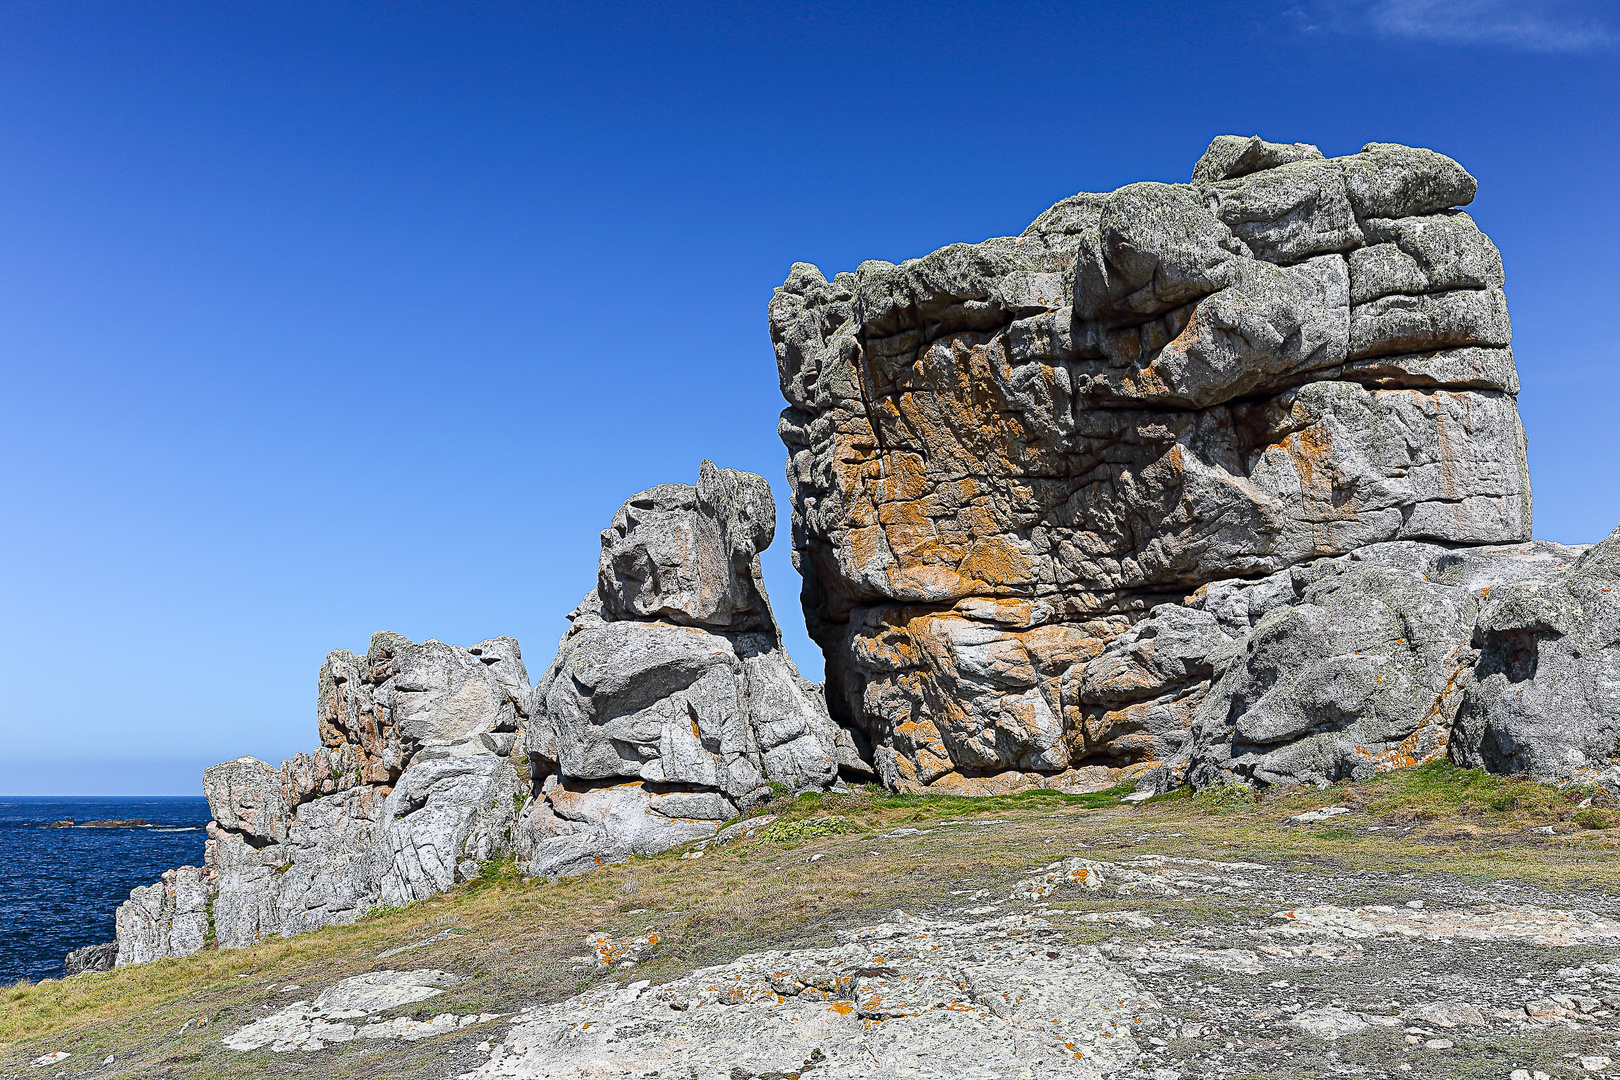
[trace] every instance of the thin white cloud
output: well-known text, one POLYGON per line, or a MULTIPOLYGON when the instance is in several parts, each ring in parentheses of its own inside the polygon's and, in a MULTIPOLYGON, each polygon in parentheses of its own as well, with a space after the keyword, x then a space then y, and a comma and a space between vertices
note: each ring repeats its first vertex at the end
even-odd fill
POLYGON ((1494 46, 1540 52, 1578 52, 1613 48, 1620 40, 1620 35, 1613 27, 1612 4, 1601 0, 1316 0, 1306 0, 1288 11, 1304 30, 1371 31, 1387 36, 1413 40, 1494 46))

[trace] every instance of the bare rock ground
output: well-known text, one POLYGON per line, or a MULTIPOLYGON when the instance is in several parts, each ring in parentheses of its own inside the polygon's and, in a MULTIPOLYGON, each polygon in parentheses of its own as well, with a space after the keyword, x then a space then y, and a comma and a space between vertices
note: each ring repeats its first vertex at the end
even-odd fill
POLYGON ((171 997, 76 1027, 62 1023, 0 1050, 0 1076, 125 1077, 281 1076, 445 1078, 690 1077, 726 1080, 856 1077, 1410 1077, 1620 1076, 1620 907, 1610 833, 1505 810, 1495 831, 1446 818, 1395 824, 1352 788, 1210 814, 1181 801, 1130 809, 998 807, 951 818, 947 806, 865 814, 826 798, 813 813, 775 805, 793 830, 762 829, 560 883, 506 879, 484 890, 458 889, 391 916, 241 951, 223 950, 39 986, 31 994, 120 996, 123 980, 164 978, 171 997))

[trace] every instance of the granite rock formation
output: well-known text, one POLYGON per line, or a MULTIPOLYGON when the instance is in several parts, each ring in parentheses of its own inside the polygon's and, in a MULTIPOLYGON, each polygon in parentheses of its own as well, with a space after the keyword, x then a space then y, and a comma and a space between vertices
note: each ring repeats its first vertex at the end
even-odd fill
POLYGON ((204 770, 203 786, 213 820, 208 824, 204 866, 169 870, 158 884, 136 889, 117 912, 119 965, 196 952, 210 938, 225 947, 244 947, 272 934, 286 935, 353 920, 374 905, 398 905, 425 898, 473 875, 483 861, 510 849, 509 832, 528 787, 521 760, 511 754, 528 712, 530 689, 518 644, 502 637, 463 649, 432 640, 419 644, 388 632, 375 634, 365 657, 341 650, 329 654, 319 673, 317 711, 322 747, 274 767, 245 757, 204 770))
POLYGON ((136 889, 116 913, 118 964, 194 953, 210 940, 225 948, 352 921, 374 906, 404 905, 468 880, 491 857, 516 853, 530 873, 561 877, 710 835, 752 801, 770 797, 772 783, 799 789, 829 787, 845 769, 864 769, 853 742, 829 720, 819 687, 802 679, 785 650, 765 592, 758 555, 774 536, 775 504, 766 480, 704 462, 696 485, 661 485, 628 500, 603 535, 597 587, 573 615, 556 659, 532 688, 517 641, 499 637, 465 648, 378 632, 364 657, 342 650, 329 654, 318 676, 317 719, 322 746, 275 767, 247 756, 206 769, 202 782, 211 812, 204 866, 171 869, 154 885, 136 889))
POLYGON ((111 970, 115 965, 119 944, 115 941, 86 946, 70 951, 66 956, 64 962, 64 977, 69 978, 80 973, 98 972, 111 970))
MULTIPOLYGON (((1220 136, 1194 168, 1191 184, 1147 183, 1061 200, 1018 236, 955 245, 898 265, 873 260, 831 278, 797 263, 770 303, 793 499, 793 540, 809 630, 826 655, 829 711, 856 735, 884 783, 902 790, 976 793, 1235 775, 1254 781, 1325 780, 1449 751, 1453 722, 1467 733, 1455 752, 1521 761, 1535 722, 1496 718, 1527 637, 1536 638, 1547 670, 1595 670, 1602 633, 1580 637, 1554 623, 1551 609, 1607 618, 1552 589, 1474 625, 1484 593, 1425 579, 1425 569, 1465 562, 1479 591, 1580 554, 1530 545, 1531 502, 1499 253, 1464 211, 1477 185, 1459 164, 1433 151, 1379 143, 1331 160, 1311 146, 1220 136), (1494 676, 1472 666, 1480 649, 1504 656, 1494 676)), ((1597 767, 1594 735, 1581 767, 1597 767)))
POLYGON ((631 497, 603 533, 597 586, 570 616, 570 628, 534 692, 533 719, 523 743, 538 795, 524 810, 517 833, 518 850, 532 874, 558 876, 709 836, 751 802, 769 799, 772 781, 793 789, 824 788, 836 782, 840 765, 862 769, 853 744, 829 719, 819 688, 801 678, 785 650, 764 590, 758 554, 774 537, 776 507, 764 479, 704 462, 696 486, 664 484, 631 497))
MULTIPOLYGON (((1446 758, 1508 772, 1531 771, 1547 779, 1573 779, 1607 767, 1620 710, 1614 709, 1604 752, 1561 763, 1555 755, 1521 756, 1513 768, 1480 759, 1481 733, 1470 735, 1465 705, 1480 694, 1482 620, 1496 595, 1559 580, 1584 550, 1546 542, 1473 549, 1399 540, 1362 548, 1346 556, 1312 561, 1260 580, 1216 582, 1188 600, 1190 605, 1217 615, 1233 638, 1208 656, 1216 679, 1193 714, 1188 748, 1182 756, 1168 759, 1154 779, 1161 788, 1187 779, 1196 786, 1231 777, 1267 784, 1305 782, 1318 785, 1446 758)), ((1544 742, 1585 749, 1572 729, 1585 721, 1568 720, 1544 742)), ((1498 724, 1523 732, 1525 703, 1516 702, 1498 724)))
POLYGON ((1480 657, 1468 671, 1453 736, 1452 755, 1460 764, 1506 773, 1524 772, 1556 778, 1589 778, 1593 769, 1602 770, 1601 781, 1613 791, 1620 785, 1620 645, 1620 532, 1619 528, 1599 544, 1528 579, 1509 582, 1491 591, 1475 621, 1470 643, 1480 657))

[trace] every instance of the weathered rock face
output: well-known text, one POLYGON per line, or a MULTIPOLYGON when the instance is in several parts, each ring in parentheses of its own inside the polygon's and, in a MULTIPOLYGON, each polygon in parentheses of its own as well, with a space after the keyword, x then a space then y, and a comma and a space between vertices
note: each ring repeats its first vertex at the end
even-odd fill
POLYGON ((464 649, 431 640, 420 645, 395 634, 378 633, 364 658, 342 650, 331 654, 320 671, 317 710, 323 746, 275 767, 249 757, 205 769, 203 785, 214 820, 209 824, 204 867, 170 870, 159 884, 134 890, 117 915, 119 965, 192 953, 211 936, 223 947, 245 947, 272 933, 286 935, 352 921, 371 906, 402 904, 429 896, 475 874, 479 863, 510 849, 510 830, 527 788, 526 762, 511 755, 527 716, 530 687, 516 641, 501 637, 464 649))
MULTIPOLYGON (((1505 545, 1529 540, 1530 496, 1499 254, 1463 211, 1476 183, 1455 161, 1428 150, 1376 143, 1347 158, 1325 159, 1312 147, 1222 136, 1196 166, 1192 184, 1142 183, 1062 200, 1019 236, 951 246, 899 265, 873 261, 831 279, 797 263, 769 309, 786 408, 779 429, 789 452, 795 554, 809 628, 827 656, 827 703, 836 720, 864 736, 883 782, 907 790, 990 792, 1030 786, 1094 786, 1141 774, 1178 755, 1203 708, 1224 637, 1250 632, 1158 607, 1216 582, 1270 576, 1307 562, 1397 540, 1448 546, 1505 545)), ((1404 686, 1365 688, 1348 668, 1337 673, 1369 709, 1411 709, 1446 668, 1456 633, 1468 638, 1468 607, 1387 579, 1324 586, 1256 652, 1279 655, 1307 638, 1327 654, 1349 647, 1337 611, 1371 613, 1369 597, 1391 589, 1435 618, 1404 686)), ((1286 721, 1256 715, 1238 736, 1287 742, 1286 721)), ((1382 747, 1406 720, 1365 733, 1382 747)), ((1341 724, 1324 702, 1308 724, 1341 724)), ((1256 684, 1230 694, 1275 689, 1256 667, 1256 684)))
POLYGON ((1187 755, 1168 761, 1156 779, 1161 787, 1186 778, 1198 786, 1228 775, 1259 783, 1326 783, 1450 757, 1473 765, 1457 735, 1459 710, 1468 696, 1480 655, 1477 624, 1487 598, 1520 582, 1538 582, 1576 561, 1581 549, 1543 542, 1498 547, 1450 548, 1418 542, 1390 542, 1296 567, 1261 580, 1216 582, 1188 599, 1190 605, 1214 614, 1234 638, 1208 656, 1216 679, 1194 713, 1187 755))
POLYGON ((190 954, 201 948, 209 933, 208 908, 212 882, 208 870, 185 866, 165 872, 157 884, 131 890, 130 899, 117 909, 115 920, 118 948, 115 963, 121 965, 190 954))
POLYGON ((333 651, 319 672, 317 711, 322 747, 274 767, 249 757, 206 769, 203 786, 212 811, 204 866, 169 871, 161 883, 134 891, 117 915, 119 964, 194 953, 209 937, 225 948, 352 921, 374 905, 406 905, 468 879, 494 856, 516 852, 530 873, 562 877, 711 835, 744 806, 770 796, 772 783, 797 789, 829 787, 843 769, 870 776, 852 740, 829 719, 819 687, 802 679, 784 649, 764 589, 758 555, 774 536, 774 501, 766 480, 703 462, 697 485, 661 485, 627 500, 603 535, 597 589, 587 596, 539 686, 531 688, 517 642, 500 637, 465 648, 378 632, 365 656, 333 651))
POLYGON ((69 978, 80 973, 108 971, 114 968, 119 947, 115 941, 81 947, 71 951, 66 956, 64 962, 64 977, 69 978))
POLYGON ((1460 763, 1501 772, 1527 772, 1546 777, 1588 779, 1592 770, 1611 770, 1620 760, 1620 533, 1619 529, 1572 561, 1562 560, 1540 575, 1492 590, 1475 624, 1471 641, 1480 658, 1470 671, 1457 722, 1452 754, 1460 763))
POLYGON ((758 555, 774 536, 774 505, 767 482, 755 475, 717 468, 705 460, 696 486, 664 484, 630 498, 603 533, 597 587, 570 616, 571 627, 536 688, 524 745, 538 797, 525 809, 518 833, 519 850, 533 873, 559 876, 710 835, 751 801, 769 797, 769 781, 799 788, 830 786, 840 767, 865 768, 849 740, 830 720, 818 688, 802 679, 784 650, 764 591, 758 555))

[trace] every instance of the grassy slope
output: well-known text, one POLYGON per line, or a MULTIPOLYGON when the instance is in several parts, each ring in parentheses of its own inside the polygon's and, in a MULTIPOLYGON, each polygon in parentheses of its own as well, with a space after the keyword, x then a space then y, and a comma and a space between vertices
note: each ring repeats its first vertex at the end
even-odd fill
MULTIPOLYGON (((1613 812, 1575 808, 1583 793, 1436 765, 1386 775, 1368 783, 1275 795, 1256 804, 1232 793, 1162 797, 1136 808, 1119 807, 1114 796, 1066 796, 1044 792, 977 800, 894 795, 870 790, 848 795, 807 796, 767 808, 789 822, 837 814, 849 820, 852 831, 800 840, 752 842, 682 860, 679 850, 553 884, 521 880, 509 861, 491 864, 481 879, 403 910, 245 950, 218 950, 111 972, 0 988, 0 1069, 53 1050, 70 1050, 79 1071, 112 1053, 118 1060, 105 1076, 208 1076, 276 1074, 288 1066, 289 1055, 231 1055, 218 1046, 222 1033, 347 975, 384 968, 440 967, 471 978, 467 984, 421 1005, 410 1015, 504 1011, 568 996, 592 982, 588 966, 570 962, 588 932, 662 933, 660 948, 636 976, 660 981, 750 950, 825 942, 834 928, 873 921, 895 906, 917 911, 962 906, 952 890, 1004 889, 1030 869, 1075 851, 1116 859, 1120 850, 1256 859, 1338 871, 1360 868, 1515 879, 1561 889, 1613 891, 1620 883, 1613 812), (1334 803, 1362 811, 1314 828, 1279 828, 1282 817, 1334 803), (861 839, 902 825, 933 831, 871 845, 861 839), (446 932, 449 937, 384 960, 376 954, 446 932), (1552 824, 1559 836, 1531 832, 1552 824), (282 992, 291 983, 310 990, 282 992)), ((379 1076, 405 1072, 445 1052, 442 1039, 416 1044, 347 1044, 324 1076, 379 1076)), ((473 1028, 468 1044, 490 1034, 473 1028)))

